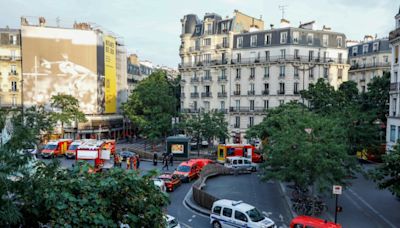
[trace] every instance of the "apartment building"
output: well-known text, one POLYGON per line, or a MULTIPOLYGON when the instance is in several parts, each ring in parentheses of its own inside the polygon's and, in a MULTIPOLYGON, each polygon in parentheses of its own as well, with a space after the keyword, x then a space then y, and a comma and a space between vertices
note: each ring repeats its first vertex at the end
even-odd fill
POLYGON ((349 72, 349 80, 355 81, 360 92, 366 92, 368 89, 368 84, 374 77, 378 77, 382 76, 386 72, 390 72, 391 58, 391 49, 389 46, 389 42, 388 38, 374 39, 371 35, 365 36, 363 41, 353 45, 348 45, 349 61, 351 66, 349 72))
MULTIPOLYGON (((347 72, 350 67, 347 63, 348 50, 345 46, 346 38, 344 34, 330 31, 330 29, 325 27, 321 30, 313 30, 314 22, 302 24, 299 28, 291 27, 289 21, 282 19, 280 28, 272 28, 264 31, 263 24, 250 23, 247 29, 229 31, 226 39, 229 43, 223 51, 219 50, 225 45, 216 42, 210 43, 208 34, 196 33, 202 31, 203 25, 208 19, 209 13, 202 22, 197 21, 197 17, 190 15, 185 16, 183 22, 194 20, 190 24, 183 23, 182 45, 180 51, 182 59, 180 70, 182 77, 182 95, 181 103, 182 111, 188 113, 196 113, 200 111, 219 110, 226 113, 230 133, 234 142, 244 142, 244 135, 246 130, 253 125, 260 123, 268 109, 292 101, 298 101, 300 97, 299 92, 304 89, 308 89, 308 84, 316 82, 318 78, 325 78, 330 84, 336 88, 344 81, 348 80, 347 72), (192 51, 198 49, 199 54, 195 55, 192 51)), ((234 23, 238 21, 234 17, 230 22, 234 23)), ((234 25, 233 24, 233 29, 241 26, 234 25)), ((216 25, 222 22, 217 20, 216 25)))
POLYGON ((127 81, 128 87, 128 96, 132 93, 138 82, 139 82, 147 77, 154 72, 155 69, 152 63, 148 60, 140 61, 137 55, 135 54, 130 54, 127 60, 127 67, 128 77, 127 81))
POLYGON ((400 8, 395 17, 395 29, 389 33, 389 41, 391 45, 391 51, 392 55, 391 62, 391 75, 390 82, 391 80, 390 89, 390 100, 389 115, 387 119, 387 129, 386 140, 387 150, 391 150, 400 138, 400 123, 399 106, 400 96, 399 98, 400 90, 400 77, 399 79, 400 65, 399 63, 400 55, 400 8))
POLYGON ((0 86, 0 107, 7 108, 21 106, 21 87, 22 83, 21 64, 21 48, 20 29, 13 29, 6 27, 8 28, 0 28, 0 79, 1 77, 0 86))

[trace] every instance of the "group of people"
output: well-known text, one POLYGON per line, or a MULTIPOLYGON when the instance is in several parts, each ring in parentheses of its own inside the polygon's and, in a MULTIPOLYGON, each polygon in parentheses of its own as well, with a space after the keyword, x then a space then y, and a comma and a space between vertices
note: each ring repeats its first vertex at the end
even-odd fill
MULTIPOLYGON (((167 169, 165 170, 169 170, 169 165, 172 166, 173 166, 173 159, 174 161, 173 154, 171 153, 169 154, 163 153, 162 163, 163 165, 162 170, 167 169)), ((158 155, 156 151, 153 156, 153 165, 156 166, 158 162, 158 155)))
MULTIPOLYGON (((126 169, 131 170, 129 169, 134 170, 132 169, 136 170, 139 169, 140 165, 140 156, 137 154, 126 158, 126 169)), ((122 161, 123 159, 121 155, 115 154, 114 157, 114 166, 117 167, 122 167, 122 161)))

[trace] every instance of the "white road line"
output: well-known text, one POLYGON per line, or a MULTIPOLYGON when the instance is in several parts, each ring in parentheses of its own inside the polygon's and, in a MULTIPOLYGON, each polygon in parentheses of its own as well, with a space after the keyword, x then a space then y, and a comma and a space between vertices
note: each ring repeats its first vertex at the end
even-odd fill
POLYGON ((195 211, 188 207, 185 203, 186 196, 187 198, 190 192, 191 190, 192 192, 192 186, 184 198, 183 202, 182 200, 182 205, 188 210, 196 214, 197 215, 201 216, 205 218, 209 218, 209 216, 206 216, 195 211))
POLYGON ((192 228, 192 227, 184 223, 180 222, 179 223, 180 225, 185 227, 188 228, 192 228))
POLYGON ((197 215, 192 215, 192 218, 195 218, 196 216, 197 215))
POLYGON ((397 227, 393 224, 380 213, 376 210, 369 204, 360 196, 355 192, 351 189, 350 188, 348 189, 350 193, 351 193, 357 198, 368 208, 384 221, 389 225, 394 228, 396 228, 397 227))
POLYGON ((262 211, 262 212, 266 217, 270 217, 272 214, 272 212, 268 212, 262 211))
POLYGON ((283 221, 283 217, 280 213, 279 217, 281 221, 282 223, 283 221))
POLYGON ((192 222, 192 219, 189 219, 188 222, 192 222))

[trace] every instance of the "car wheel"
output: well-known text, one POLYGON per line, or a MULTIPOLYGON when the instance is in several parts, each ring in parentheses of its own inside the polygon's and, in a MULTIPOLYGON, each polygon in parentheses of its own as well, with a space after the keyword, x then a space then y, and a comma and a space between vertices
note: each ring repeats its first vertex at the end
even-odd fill
POLYGON ((213 227, 214 228, 221 228, 221 224, 217 221, 215 221, 212 223, 213 227))

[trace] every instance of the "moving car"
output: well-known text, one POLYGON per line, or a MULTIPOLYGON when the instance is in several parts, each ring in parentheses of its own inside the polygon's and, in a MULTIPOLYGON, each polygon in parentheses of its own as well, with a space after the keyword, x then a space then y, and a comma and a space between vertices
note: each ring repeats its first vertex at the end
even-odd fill
POLYGON ((243 170, 255 172, 257 169, 257 168, 256 164, 252 163, 251 159, 239 156, 233 156, 235 157, 230 157, 226 158, 226 161, 224 165, 225 167, 234 169, 239 170, 243 170))
POLYGON ((181 228, 180 224, 179 223, 176 218, 170 215, 165 215, 165 220, 166 218, 167 227, 165 228, 181 228))
POLYGON ((328 222, 327 220, 323 220, 321 219, 308 216, 298 216, 293 219, 290 224, 290 228, 305 228, 309 227, 318 228, 342 228, 342 226, 333 222, 328 222))
POLYGON ((165 173, 161 175, 157 178, 159 179, 163 181, 164 181, 166 189, 171 192, 180 185, 181 185, 181 181, 178 175, 169 173, 165 173))
POLYGON ((137 155, 133 152, 129 151, 121 151, 117 153, 122 157, 122 159, 123 161, 130 157, 137 155))
POLYGON ((210 215, 210 224, 215 228, 238 227, 271 228, 275 228, 277 227, 274 222, 270 219, 265 217, 261 212, 254 207, 241 201, 235 201, 226 199, 222 199, 214 202, 212 208, 212 212, 210 215))
POLYGON ((182 182, 189 182, 194 179, 196 179, 199 175, 199 171, 200 173, 199 167, 196 161, 190 160, 188 161, 182 162, 173 173, 174 174, 178 175, 182 182))

